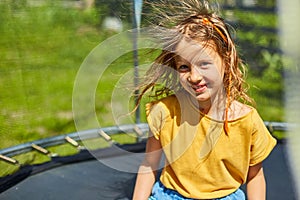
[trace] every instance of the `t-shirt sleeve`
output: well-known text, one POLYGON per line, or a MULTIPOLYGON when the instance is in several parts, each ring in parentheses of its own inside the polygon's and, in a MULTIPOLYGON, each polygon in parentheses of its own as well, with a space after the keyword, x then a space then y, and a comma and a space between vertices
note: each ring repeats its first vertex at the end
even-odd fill
POLYGON ((277 141, 276 140, 270 133, 266 127, 263 121, 257 112, 258 111, 255 111, 252 117, 253 123, 253 129, 251 141, 250 163, 250 167, 251 166, 255 165, 261 162, 268 157, 272 150, 275 146, 277 141))
POLYGON ((154 102, 146 104, 146 111, 147 121, 151 132, 155 138, 159 140, 160 134, 161 131, 164 125, 164 121, 166 117, 166 113, 163 105, 159 102, 154 102))

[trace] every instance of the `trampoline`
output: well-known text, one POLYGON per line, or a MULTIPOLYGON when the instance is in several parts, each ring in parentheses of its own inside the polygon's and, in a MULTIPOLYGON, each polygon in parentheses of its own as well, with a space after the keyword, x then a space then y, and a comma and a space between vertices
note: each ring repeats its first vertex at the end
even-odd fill
MULTIPOLYGON (((19 171, 13 174, 0 179, 0 199, 7 199, 11 200, 24 199, 38 200, 43 199, 47 200, 68 199, 81 199, 122 200, 131 199, 136 177, 136 172, 143 157, 143 153, 145 149, 145 140, 142 136, 147 133, 148 128, 147 124, 133 124, 119 127, 109 127, 64 135, 37 141, 34 143, 44 148, 66 142, 65 138, 70 136, 75 141, 94 137, 101 131, 103 137, 113 145, 105 148, 93 150, 81 149, 79 153, 74 155, 61 157, 56 155, 48 162, 42 164, 21 166, 19 171), (109 136, 121 132, 136 132, 140 137, 136 143, 128 144, 120 144, 114 143, 109 136), (119 169, 112 167, 111 163, 117 164, 119 169)), ((278 140, 278 144, 264 163, 264 168, 267 184, 267 200, 281 200, 283 199, 292 200, 296 199, 293 184, 293 178, 291 173, 286 155, 286 142, 283 140, 278 140)), ((0 151, 1 155, 9 156, 33 150, 32 143, 29 143, 6 149, 0 151)), ((268 128, 274 130, 284 130, 286 125, 277 123, 265 123, 268 128)))

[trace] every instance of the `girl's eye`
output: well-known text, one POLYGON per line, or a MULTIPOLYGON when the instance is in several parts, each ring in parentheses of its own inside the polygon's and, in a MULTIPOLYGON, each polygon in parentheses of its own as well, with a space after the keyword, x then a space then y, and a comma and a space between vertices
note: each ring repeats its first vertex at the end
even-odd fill
POLYGON ((204 62, 199 63, 199 66, 203 68, 208 68, 208 66, 212 63, 208 62, 204 61, 204 62))
POLYGON ((186 65, 181 65, 178 67, 178 71, 181 72, 186 72, 190 71, 189 67, 186 65))

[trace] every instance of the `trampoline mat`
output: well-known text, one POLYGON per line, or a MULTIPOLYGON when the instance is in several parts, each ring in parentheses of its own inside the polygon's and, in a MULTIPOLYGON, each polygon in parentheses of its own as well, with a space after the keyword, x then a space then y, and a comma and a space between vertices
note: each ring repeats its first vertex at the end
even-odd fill
MULTIPOLYGON (((137 171, 144 154, 132 154, 103 159, 101 163, 97 160, 93 160, 65 165, 30 176, 21 182, 0 194, 0 199, 11 200, 23 199, 38 200, 58 200, 62 199, 83 200, 93 200, 97 199, 104 200, 122 200, 131 199, 136 177, 135 173, 123 171, 109 167, 109 163, 118 163, 118 168, 126 168, 130 167, 131 171, 137 171)), ((293 188, 293 183, 290 172, 284 153, 284 144, 278 144, 268 158, 264 163, 264 168, 267 184, 267 200, 296 200, 293 188)))

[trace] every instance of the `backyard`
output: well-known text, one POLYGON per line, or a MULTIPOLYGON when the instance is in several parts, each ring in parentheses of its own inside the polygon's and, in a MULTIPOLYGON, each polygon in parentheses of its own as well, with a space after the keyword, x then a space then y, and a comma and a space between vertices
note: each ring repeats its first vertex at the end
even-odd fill
MULTIPOLYGON (((106 29, 102 26, 107 7, 99 6, 86 9, 81 9, 74 7, 67 7, 58 1, 46 1, 42 4, 37 6, 28 5, 25 0, 23 4, 10 2, 6 3, 0 3, 0 92, 0 149, 39 139, 77 131, 73 118, 72 97, 78 71, 87 56, 100 44, 107 39, 116 35, 116 31, 106 29)), ((274 12, 258 12, 238 10, 230 8, 225 14, 230 15, 236 29, 236 39, 242 56, 249 65, 248 75, 247 79, 250 86, 249 94, 253 97, 256 102, 258 110, 265 121, 284 121, 282 66, 281 56, 278 52, 279 44, 276 33, 277 19, 274 12), (257 51, 252 50, 254 45, 257 51), (240 24, 246 24, 246 28, 240 24), (255 27, 248 30, 247 27, 255 27)), ((95 95, 95 109, 98 120, 102 127, 116 124, 111 108, 112 91, 122 76, 133 68, 133 52, 129 52, 115 59, 106 69, 99 81, 95 95)), ((148 54, 148 50, 140 50, 139 55, 139 65, 151 63, 156 54, 148 54)), ((131 21, 132 15, 128 5, 126 16, 122 18, 123 30, 132 29, 131 21)), ((27 154, 27 158, 20 158, 25 162, 31 162, 34 158, 27 154)), ((105 49, 107 54, 115 54, 114 49, 105 49)), ((145 115, 142 108, 141 121, 145 123, 145 115)), ((68 153, 73 153, 64 147, 59 147, 68 153)), ((127 37, 127 42, 132 43, 131 38, 127 37)), ((86 120, 88 125, 89 113, 87 113, 86 120)), ((87 125, 86 128, 98 128, 87 125)), ((281 137, 285 136, 277 133, 281 137)))

